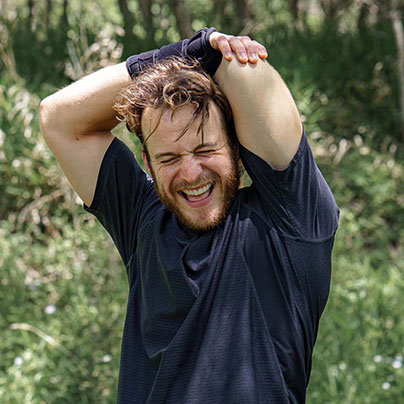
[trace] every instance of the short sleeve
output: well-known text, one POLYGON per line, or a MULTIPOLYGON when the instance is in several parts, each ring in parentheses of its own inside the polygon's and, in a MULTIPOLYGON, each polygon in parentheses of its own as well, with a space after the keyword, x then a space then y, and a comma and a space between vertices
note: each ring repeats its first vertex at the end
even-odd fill
POLYGON ((122 258, 125 265, 127 265, 136 247, 138 230, 145 218, 147 210, 152 207, 156 198, 152 182, 139 166, 133 154, 123 142, 115 138, 105 153, 99 172, 94 198, 90 206, 83 205, 85 210, 95 215, 111 236, 122 258))
POLYGON ((275 170, 261 158, 240 145, 240 154, 244 165, 252 181, 251 192, 257 195, 264 210, 268 214, 272 225, 276 230, 293 237, 307 241, 319 241, 332 237, 337 228, 339 215, 339 211, 330 189, 315 162, 304 131, 298 150, 287 168, 282 171, 275 170))

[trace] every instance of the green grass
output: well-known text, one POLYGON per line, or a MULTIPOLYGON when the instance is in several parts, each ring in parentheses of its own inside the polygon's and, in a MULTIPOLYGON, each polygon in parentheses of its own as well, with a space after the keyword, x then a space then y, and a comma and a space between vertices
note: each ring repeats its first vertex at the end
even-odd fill
MULTIPOLYGON (((0 304, 0 402, 9 404, 78 403, 115 403, 120 350, 128 287, 124 267, 109 237, 93 217, 83 211, 40 136, 37 113, 40 99, 73 79, 80 68, 84 72, 96 69, 107 61, 117 61, 118 55, 111 47, 112 40, 119 41, 116 9, 109 2, 95 23, 87 17, 80 22, 77 14, 73 14, 69 34, 54 25, 47 37, 43 29, 33 34, 24 27, 24 20, 7 22, 13 41, 4 48, 11 64, 5 69, 4 53, 0 62, 0 304), (84 52, 93 43, 99 43, 99 51, 84 52), (98 29, 103 17, 108 19, 104 32, 98 29), (64 41, 70 35, 70 55, 64 41), (71 58, 74 51, 80 62, 71 58)), ((268 45, 271 61, 280 71, 295 97, 315 155, 341 209, 341 218, 333 255, 333 273, 330 298, 320 324, 307 400, 308 404, 395 404, 401 402, 404 394, 404 323, 401 316, 404 303, 404 192, 404 158, 400 138, 396 80, 394 68, 395 48, 389 27, 379 25, 362 32, 342 32, 320 25, 310 33, 293 33, 284 25, 261 28, 255 37, 268 45)), ((138 145, 119 128, 117 134, 123 137, 139 155, 138 145)))

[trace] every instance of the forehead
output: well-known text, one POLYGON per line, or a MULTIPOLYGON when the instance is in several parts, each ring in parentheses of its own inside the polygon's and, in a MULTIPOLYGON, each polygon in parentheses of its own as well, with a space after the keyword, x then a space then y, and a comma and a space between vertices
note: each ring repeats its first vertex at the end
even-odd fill
MULTIPOLYGON (((200 131, 201 117, 198 117, 190 126, 186 133, 182 137, 181 134, 190 121, 194 112, 194 106, 187 105, 177 110, 173 115, 171 110, 165 109, 163 112, 162 109, 146 108, 142 115, 142 130, 144 138, 147 139, 146 143, 149 153, 159 152, 170 151, 186 149, 194 147, 202 143, 202 127, 200 131), (150 132, 154 133, 149 137, 150 132)), ((209 143, 226 142, 226 134, 221 117, 221 113, 217 106, 211 102, 209 105, 209 117, 205 122, 203 129, 203 143, 209 143)))

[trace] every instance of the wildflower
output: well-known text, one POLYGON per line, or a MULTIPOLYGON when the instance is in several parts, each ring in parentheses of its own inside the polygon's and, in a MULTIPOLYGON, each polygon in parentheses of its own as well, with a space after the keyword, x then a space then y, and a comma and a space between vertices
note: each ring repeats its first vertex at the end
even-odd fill
POLYGON ((55 313, 56 311, 56 306, 54 305, 47 305, 44 310, 46 314, 51 315, 55 313))
POLYGON ((21 364, 25 361, 24 360, 22 357, 18 356, 14 359, 14 364, 17 366, 23 365, 21 364))

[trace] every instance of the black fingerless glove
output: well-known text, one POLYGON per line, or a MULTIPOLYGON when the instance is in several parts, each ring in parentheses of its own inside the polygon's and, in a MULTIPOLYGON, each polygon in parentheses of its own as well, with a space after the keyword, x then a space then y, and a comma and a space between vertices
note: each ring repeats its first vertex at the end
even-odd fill
POLYGON ((175 43, 163 47, 159 49, 145 52, 138 55, 130 56, 126 61, 126 67, 132 79, 135 79, 138 74, 150 65, 169 57, 174 56, 197 59, 201 64, 204 71, 212 77, 215 73, 220 64, 222 58, 222 54, 211 46, 209 42, 209 35, 217 29, 212 27, 210 28, 204 28, 198 31, 189 39, 185 39, 175 43))

